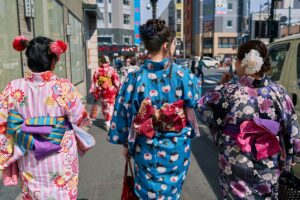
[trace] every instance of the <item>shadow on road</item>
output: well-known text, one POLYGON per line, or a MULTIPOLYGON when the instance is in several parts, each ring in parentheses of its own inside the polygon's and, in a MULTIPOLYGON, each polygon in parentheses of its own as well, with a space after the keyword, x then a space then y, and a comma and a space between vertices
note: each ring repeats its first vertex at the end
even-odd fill
POLYGON ((220 191, 219 186, 218 162, 218 156, 217 149, 215 145, 212 140, 206 132, 200 129, 200 130, 202 134, 199 138, 193 140, 192 143, 191 148, 192 146, 192 152, 197 161, 200 168, 207 180, 216 197, 219 199, 221 199, 220 191))

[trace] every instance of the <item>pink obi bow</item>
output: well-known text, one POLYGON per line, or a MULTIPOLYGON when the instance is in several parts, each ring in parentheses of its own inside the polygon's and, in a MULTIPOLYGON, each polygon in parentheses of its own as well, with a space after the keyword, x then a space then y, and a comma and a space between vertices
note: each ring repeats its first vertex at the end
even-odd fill
POLYGON ((170 104, 166 103, 159 109, 155 109, 152 105, 151 98, 145 98, 142 102, 138 113, 132 123, 133 132, 139 134, 143 135, 149 138, 153 137, 155 133, 155 130, 163 132, 180 132, 186 125, 186 118, 184 110, 184 101, 180 100, 170 104))
POLYGON ((251 121, 247 121, 243 122, 240 126, 240 133, 237 134, 235 138, 236 144, 240 147, 241 151, 247 153, 252 152, 256 159, 256 160, 260 160, 274 155, 280 152, 281 148, 278 140, 276 136, 279 130, 279 123, 275 121, 257 118, 255 118, 251 121))

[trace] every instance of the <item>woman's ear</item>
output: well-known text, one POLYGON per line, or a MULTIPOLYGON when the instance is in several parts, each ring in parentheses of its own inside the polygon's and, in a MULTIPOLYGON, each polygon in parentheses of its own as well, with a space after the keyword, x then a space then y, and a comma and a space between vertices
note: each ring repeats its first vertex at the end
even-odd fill
POLYGON ((163 49, 164 51, 168 51, 169 45, 166 41, 163 45, 163 49))

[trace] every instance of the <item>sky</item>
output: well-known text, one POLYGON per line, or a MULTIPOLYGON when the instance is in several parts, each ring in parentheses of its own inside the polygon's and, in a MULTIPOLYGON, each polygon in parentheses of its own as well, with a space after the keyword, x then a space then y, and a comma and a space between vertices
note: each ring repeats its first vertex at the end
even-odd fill
MULTIPOLYGON (((146 21, 152 17, 152 10, 147 10, 146 5, 151 1, 149 0, 140 0, 141 2, 141 14, 142 12, 141 18, 141 22, 142 24, 146 22, 146 21)), ((271 0, 250 0, 250 8, 251 12, 255 11, 259 11, 260 3, 262 4, 267 2, 271 0)), ((158 0, 158 7, 157 5, 158 11, 157 16, 161 16, 160 15, 164 10, 167 6, 170 1, 171 0, 158 0)))

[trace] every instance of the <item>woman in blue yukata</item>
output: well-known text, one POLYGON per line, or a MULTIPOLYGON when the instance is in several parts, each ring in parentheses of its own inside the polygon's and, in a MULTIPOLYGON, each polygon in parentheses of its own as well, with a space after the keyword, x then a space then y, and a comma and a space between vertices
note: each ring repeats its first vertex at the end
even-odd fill
POLYGON ((215 137, 219 151, 220 182, 224 199, 249 199, 253 200, 266 199, 278 199, 278 179, 282 170, 289 170, 292 164, 299 159, 300 151, 300 136, 298 128, 297 116, 294 109, 293 104, 285 88, 269 79, 265 74, 270 68, 269 58, 266 46, 260 41, 248 41, 239 47, 237 55, 236 70, 239 80, 232 82, 228 82, 223 78, 222 83, 208 93, 200 100, 198 105, 200 113, 206 121, 210 123, 215 131, 215 137))
POLYGON ((175 50, 175 32, 165 25, 165 21, 153 19, 148 21, 140 27, 140 35, 146 48, 151 56, 151 60, 147 60, 138 70, 129 74, 118 96, 108 138, 109 142, 116 144, 124 144, 124 156, 132 156, 135 162, 134 168, 135 174, 134 180, 135 184, 135 192, 139 199, 161 199, 175 200, 180 198, 182 187, 190 162, 191 138, 199 134, 196 120, 194 110, 200 97, 201 86, 197 79, 188 69, 175 64, 171 58, 175 50))

